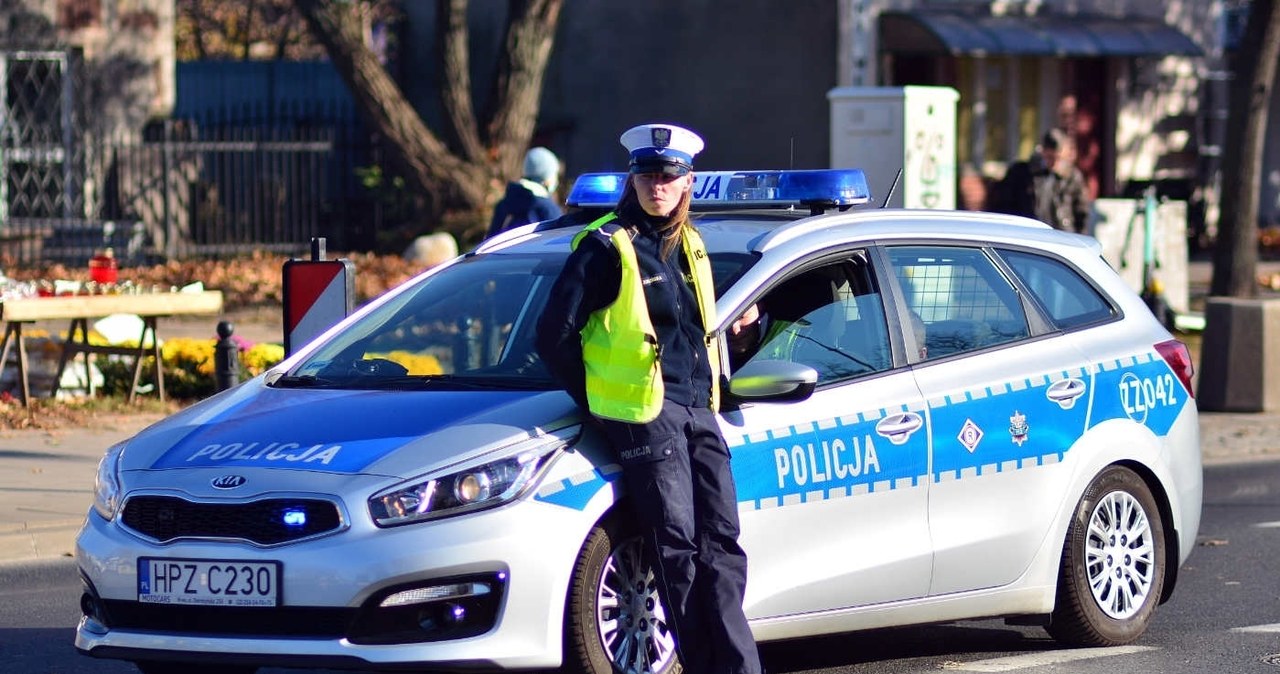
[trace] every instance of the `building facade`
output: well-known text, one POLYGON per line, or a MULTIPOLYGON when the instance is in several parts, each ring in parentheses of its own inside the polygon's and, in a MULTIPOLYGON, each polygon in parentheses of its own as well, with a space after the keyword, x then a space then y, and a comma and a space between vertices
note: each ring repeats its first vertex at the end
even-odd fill
MULTIPOLYGON (((1009 161, 1029 156, 1044 131, 1057 126, 1076 138, 1080 164, 1093 196, 1134 196, 1154 181, 1165 196, 1189 201, 1198 220, 1211 208, 1226 109, 1224 45, 1227 26, 1223 3, 1218 0, 1187 0, 1182 2, 1046 0, 1042 2, 973 0, 841 0, 848 30, 843 32, 841 72, 853 83, 862 80, 888 84, 945 84, 959 90, 957 160, 963 176, 983 179, 986 185, 1000 178, 1009 161)), ((982 192, 962 189, 975 209, 982 206, 982 192)))
MULTIPOLYGON (((1064 127, 1078 140, 1081 166, 1095 197, 1129 196, 1156 182, 1164 195, 1191 203, 1192 220, 1214 219, 1214 184, 1226 119, 1226 46, 1230 40, 1233 0, 741 0, 732 3, 698 0, 625 3, 566 0, 546 78, 536 141, 562 154, 569 174, 622 168, 626 156, 617 145, 617 133, 633 124, 661 120, 687 125, 705 135, 708 147, 699 158, 700 168, 817 168, 831 165, 829 91, 843 87, 930 85, 951 87, 959 92, 956 115, 957 177, 984 188, 1001 177, 1007 163, 1027 157, 1047 128, 1064 127)), ((431 3, 408 3, 405 64, 434 64, 434 10, 431 3)), ((490 4, 472 3, 472 58, 497 53, 505 17, 490 4)), ((403 79, 407 93, 429 121, 442 119, 431 69, 410 66, 416 75, 403 79)), ((985 193, 960 186, 960 207, 982 208, 985 193)), ((472 81, 484 82, 494 63, 476 62, 472 81)))

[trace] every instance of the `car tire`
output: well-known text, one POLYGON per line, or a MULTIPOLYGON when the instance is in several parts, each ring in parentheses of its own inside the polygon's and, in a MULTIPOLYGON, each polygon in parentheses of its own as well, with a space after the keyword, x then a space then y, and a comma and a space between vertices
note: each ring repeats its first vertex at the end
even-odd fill
POLYGON ((1064 644, 1083 646, 1114 646, 1132 643, 1144 633, 1160 600, 1167 564, 1165 535, 1160 510, 1149 488, 1137 474, 1127 468, 1112 466, 1100 473, 1086 489, 1075 510, 1062 552, 1056 603, 1048 627, 1049 634, 1064 644))
POLYGON ((187 662, 151 661, 134 662, 142 674, 255 674, 259 667, 246 665, 221 665, 199 664, 187 662))
POLYGON ((593 527, 582 548, 573 570, 566 613, 564 665, 562 671, 566 674, 679 674, 681 670, 675 651, 674 633, 667 625, 654 574, 637 532, 620 524, 619 518, 611 517, 593 527))

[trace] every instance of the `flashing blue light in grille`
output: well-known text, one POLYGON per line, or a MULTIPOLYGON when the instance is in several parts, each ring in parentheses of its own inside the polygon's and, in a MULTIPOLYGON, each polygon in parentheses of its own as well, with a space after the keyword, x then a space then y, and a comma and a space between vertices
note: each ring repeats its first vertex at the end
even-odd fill
MULTIPOLYGON (((844 207, 870 202, 871 196, 865 174, 861 169, 824 169, 816 170, 709 172, 695 172, 692 206, 753 207, 807 206, 844 207)), ((573 207, 614 207, 624 191, 627 173, 589 173, 578 177, 566 202, 573 207)))
POLYGON ((293 508, 283 510, 281 517, 281 521, 285 526, 294 527, 301 527, 306 525, 307 521, 307 516, 305 510, 293 508))

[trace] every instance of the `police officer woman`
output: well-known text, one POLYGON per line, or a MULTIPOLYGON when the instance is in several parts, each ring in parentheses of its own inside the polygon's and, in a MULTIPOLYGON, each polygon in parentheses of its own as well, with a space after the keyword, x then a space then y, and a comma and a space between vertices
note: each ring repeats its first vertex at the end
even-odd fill
POLYGON ((693 184, 692 160, 705 144, 694 132, 669 124, 645 124, 626 131, 619 140, 630 153, 630 172, 616 209, 586 226, 572 241, 573 251, 552 290, 538 327, 538 351, 553 374, 581 406, 597 418, 616 451, 632 508, 641 522, 660 575, 663 597, 685 672, 692 674, 759 674, 760 666, 753 638, 742 608, 748 562, 738 542, 739 521, 729 453, 714 416, 718 401, 719 349, 707 332, 715 326, 714 288, 706 248, 688 216, 693 184))

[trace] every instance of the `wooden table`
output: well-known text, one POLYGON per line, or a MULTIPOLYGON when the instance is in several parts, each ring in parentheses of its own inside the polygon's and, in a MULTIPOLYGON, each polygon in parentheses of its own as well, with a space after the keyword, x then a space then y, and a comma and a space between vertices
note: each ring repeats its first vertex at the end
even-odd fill
POLYGON ((23 336, 23 325, 39 321, 70 319, 70 325, 50 395, 56 394, 64 371, 69 361, 80 353, 85 353, 85 374, 89 394, 93 393, 88 353, 102 353, 134 357, 133 384, 128 394, 131 403, 135 397, 144 359, 150 355, 155 360, 155 379, 160 400, 165 399, 161 351, 156 332, 156 321, 161 316, 216 314, 222 312, 223 298, 221 291, 201 291, 106 295, 91 295, 27 298, 0 302, 0 317, 6 324, 0 355, 0 367, 5 366, 11 347, 16 344, 18 355, 17 364, 24 406, 30 406, 27 357, 23 336), (143 328, 136 347, 93 345, 88 342, 88 320, 113 314, 133 314, 143 318, 143 328))

